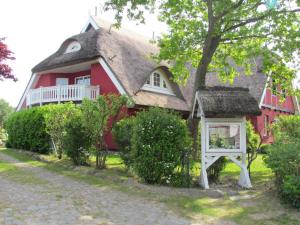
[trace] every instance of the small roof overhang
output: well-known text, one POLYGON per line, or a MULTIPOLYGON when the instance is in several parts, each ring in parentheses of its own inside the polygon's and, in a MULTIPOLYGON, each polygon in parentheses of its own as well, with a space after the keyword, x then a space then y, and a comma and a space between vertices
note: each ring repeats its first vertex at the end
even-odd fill
POLYGON ((209 118, 226 118, 241 117, 249 115, 260 115, 261 113, 257 100, 249 93, 249 89, 245 88, 233 87, 206 87, 201 89, 196 92, 195 100, 193 110, 193 117, 199 118, 202 116, 209 118))

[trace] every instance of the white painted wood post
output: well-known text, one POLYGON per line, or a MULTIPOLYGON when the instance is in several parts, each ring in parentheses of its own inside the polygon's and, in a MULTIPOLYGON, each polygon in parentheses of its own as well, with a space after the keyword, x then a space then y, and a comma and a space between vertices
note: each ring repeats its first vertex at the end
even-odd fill
POLYGON ((58 103, 60 103, 61 99, 61 87, 59 84, 57 87, 58 103))
POLYGON ((207 175, 206 166, 206 128, 205 130, 206 125, 206 121, 204 116, 201 116, 201 170, 200 181, 200 185, 205 189, 209 189, 208 179, 207 175))
POLYGON ((40 94, 39 98, 40 98, 39 104, 41 107, 42 103, 42 85, 39 89, 40 94))
POLYGON ((240 176, 238 183, 241 186, 246 188, 250 188, 252 187, 249 175, 247 168, 246 155, 247 154, 246 151, 247 146, 246 139, 246 119, 244 116, 241 126, 241 141, 242 157, 242 164, 240 176))

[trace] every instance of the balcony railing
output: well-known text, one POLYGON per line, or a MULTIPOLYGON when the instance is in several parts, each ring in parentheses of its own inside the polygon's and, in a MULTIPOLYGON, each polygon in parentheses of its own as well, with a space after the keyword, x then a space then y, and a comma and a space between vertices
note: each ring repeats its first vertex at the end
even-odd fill
POLYGON ((57 103, 68 101, 80 101, 86 98, 90 99, 94 99, 99 95, 100 91, 100 90, 99 86, 81 85, 63 85, 61 86, 41 87, 39 88, 30 90, 27 96, 27 100, 26 102, 27 106, 38 104, 42 105, 44 103, 59 102, 57 103))

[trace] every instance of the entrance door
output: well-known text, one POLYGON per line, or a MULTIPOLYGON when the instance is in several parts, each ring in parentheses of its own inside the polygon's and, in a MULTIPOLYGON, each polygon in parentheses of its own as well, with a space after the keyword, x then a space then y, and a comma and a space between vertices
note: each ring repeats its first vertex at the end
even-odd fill
POLYGON ((56 86, 68 85, 68 78, 56 78, 56 86))

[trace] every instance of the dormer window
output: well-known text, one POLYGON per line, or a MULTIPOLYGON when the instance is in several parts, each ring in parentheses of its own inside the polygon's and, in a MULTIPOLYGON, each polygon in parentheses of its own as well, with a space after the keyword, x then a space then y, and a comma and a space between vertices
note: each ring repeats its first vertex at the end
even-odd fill
POLYGON ((65 52, 65 54, 78 51, 81 49, 81 46, 79 42, 75 41, 74 41, 70 43, 67 48, 65 52))
POLYGON ((166 75, 162 72, 158 70, 159 71, 155 71, 149 76, 144 85, 142 88, 144 90, 166 94, 175 95, 170 87, 170 83, 168 80, 166 75))

